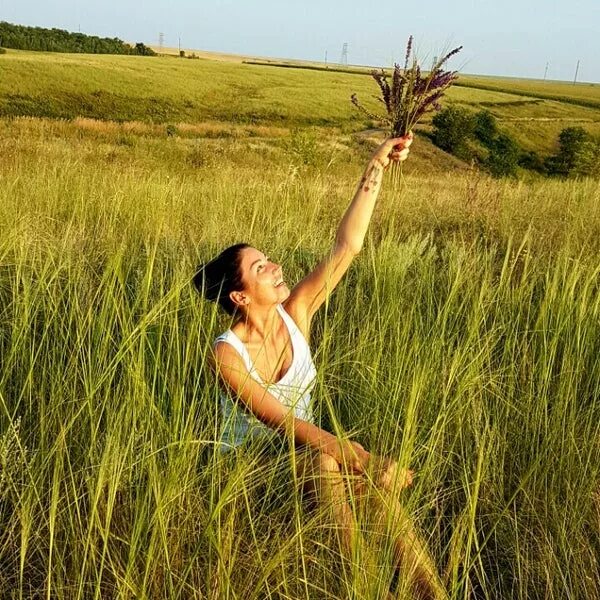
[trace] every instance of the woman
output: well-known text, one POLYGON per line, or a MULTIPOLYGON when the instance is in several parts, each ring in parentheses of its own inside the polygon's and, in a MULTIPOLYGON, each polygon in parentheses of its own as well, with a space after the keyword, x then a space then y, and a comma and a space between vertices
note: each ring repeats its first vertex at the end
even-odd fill
POLYGON ((307 342, 313 316, 339 282, 362 247, 385 171, 391 163, 406 160, 412 140, 411 134, 403 138, 390 138, 378 147, 369 162, 353 199, 339 225, 333 250, 314 270, 290 290, 284 279, 282 268, 259 250, 245 244, 238 244, 227 249, 212 261, 200 268, 194 279, 196 286, 210 300, 217 301, 230 314, 238 317, 230 329, 216 339, 214 349, 216 373, 223 388, 223 447, 235 447, 254 437, 270 439, 286 433, 298 449, 293 455, 304 490, 331 508, 338 525, 343 549, 351 557, 354 535, 353 518, 347 494, 347 484, 356 498, 367 497, 364 491, 371 482, 382 492, 374 495, 380 502, 379 513, 393 511, 392 519, 398 527, 394 543, 398 565, 409 572, 416 591, 424 598, 446 598, 429 555, 418 540, 407 516, 391 492, 412 483, 412 471, 399 469, 394 462, 373 456, 356 442, 342 440, 313 424, 309 400, 316 373, 307 342))

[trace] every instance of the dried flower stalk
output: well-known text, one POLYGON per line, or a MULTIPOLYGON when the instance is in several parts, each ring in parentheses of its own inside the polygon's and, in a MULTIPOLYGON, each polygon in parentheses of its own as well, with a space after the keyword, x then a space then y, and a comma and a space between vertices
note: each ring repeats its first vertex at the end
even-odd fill
POLYGON ((377 83, 381 91, 381 97, 376 98, 385 105, 386 115, 378 115, 364 108, 359 102, 356 94, 352 94, 351 99, 352 103, 370 118, 387 123, 392 136, 397 137, 407 135, 426 113, 440 109, 439 101, 446 91, 458 77, 457 71, 446 71, 441 69, 447 61, 461 50, 462 46, 456 48, 437 60, 427 75, 423 76, 419 65, 412 52, 413 37, 410 36, 407 45, 404 68, 395 63, 390 86, 388 82, 388 76, 384 70, 373 70, 371 74, 377 83))

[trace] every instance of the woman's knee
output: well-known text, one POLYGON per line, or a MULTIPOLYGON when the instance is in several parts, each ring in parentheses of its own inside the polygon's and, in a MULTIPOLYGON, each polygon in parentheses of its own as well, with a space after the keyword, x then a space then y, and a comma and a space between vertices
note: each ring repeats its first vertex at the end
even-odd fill
POLYGON ((316 506, 336 495, 334 491, 338 489, 337 482, 343 485, 343 481, 338 463, 334 458, 321 452, 312 452, 309 454, 305 454, 298 463, 301 484, 302 490, 306 500, 312 505, 316 506))
POLYGON ((336 497, 339 501, 340 495, 345 497, 344 481, 340 470, 340 466, 334 458, 327 454, 319 452, 314 458, 313 463, 313 479, 315 492, 321 501, 336 497))
POLYGON ((340 474, 340 466, 336 459, 330 455, 319 451, 315 457, 314 461, 316 469, 319 474, 340 474))

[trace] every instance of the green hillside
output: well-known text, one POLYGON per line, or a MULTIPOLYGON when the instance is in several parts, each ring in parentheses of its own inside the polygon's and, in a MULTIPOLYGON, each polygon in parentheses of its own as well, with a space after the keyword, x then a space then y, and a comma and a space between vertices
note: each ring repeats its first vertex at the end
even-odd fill
MULTIPOLYGON (((347 131, 358 131, 372 126, 351 105, 349 98, 354 91, 367 104, 377 110, 378 104, 371 98, 376 92, 375 84, 368 75, 300 69, 281 69, 270 66, 209 60, 186 60, 170 57, 148 60, 141 57, 44 53, 10 51, 0 60, 0 116, 27 116, 68 119, 82 117, 105 120, 163 123, 196 123, 209 121, 291 127, 332 127, 347 131)), ((600 133, 600 108, 573 104, 569 96, 562 100, 541 98, 538 88, 532 89, 532 97, 522 95, 527 82, 514 83, 515 93, 507 92, 514 85, 503 80, 486 80, 486 86, 497 90, 457 86, 450 91, 447 100, 477 109, 485 108, 491 111, 524 148, 550 153, 562 128, 579 123, 593 133, 600 133)), ((480 81, 466 77, 464 83, 478 85, 480 81)), ((552 95, 557 98, 566 92, 553 89, 552 95)), ((596 102, 590 90, 589 103, 596 102)))

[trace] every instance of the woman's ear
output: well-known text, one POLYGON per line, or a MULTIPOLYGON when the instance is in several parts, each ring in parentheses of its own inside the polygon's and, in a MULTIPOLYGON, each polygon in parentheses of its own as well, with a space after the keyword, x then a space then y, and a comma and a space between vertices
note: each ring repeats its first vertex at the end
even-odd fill
POLYGON ((250 303, 250 299, 248 297, 244 292, 238 291, 230 292, 229 296, 232 302, 237 306, 246 306, 250 303))

